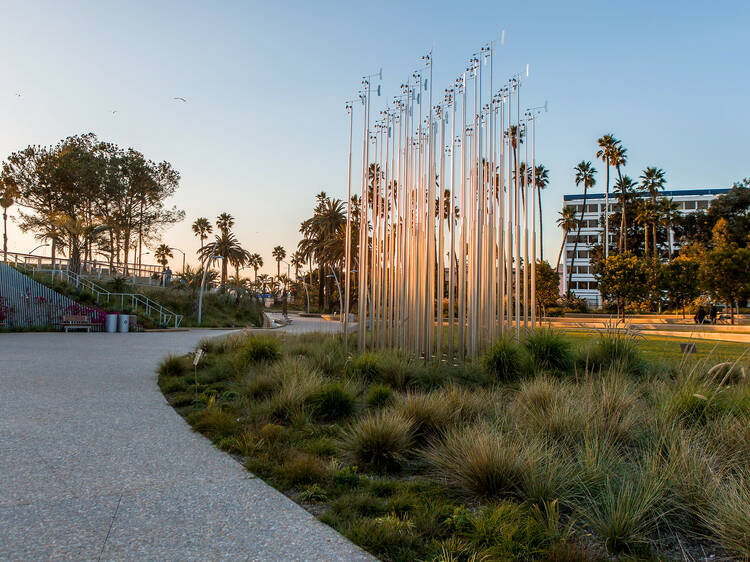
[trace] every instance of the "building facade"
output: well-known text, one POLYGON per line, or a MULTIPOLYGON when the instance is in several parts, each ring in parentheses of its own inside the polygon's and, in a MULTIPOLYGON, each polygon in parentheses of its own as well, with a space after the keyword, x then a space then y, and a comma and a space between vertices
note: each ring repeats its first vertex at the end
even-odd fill
MULTIPOLYGON (((602 244, 605 230, 600 224, 600 217, 605 211, 605 201, 606 197, 604 193, 588 193, 586 199, 586 208, 583 210, 583 194, 574 194, 564 195, 563 207, 573 207, 577 218, 582 221, 575 259, 573 255, 577 232, 573 231, 569 232, 565 241, 563 259, 560 266, 561 282, 561 294, 565 294, 568 289, 567 285, 570 268, 573 267, 570 290, 578 297, 586 300, 591 307, 601 307, 602 300, 591 266, 591 252, 593 247, 602 244)), ((702 189, 667 190, 660 193, 659 198, 665 197, 677 203, 679 212, 688 213, 707 209, 711 201, 721 195, 728 192, 729 188, 707 188, 702 189)), ((620 208, 614 197, 610 193, 609 202, 609 211, 610 215, 620 208)), ((610 227, 610 244, 616 242, 610 227)))

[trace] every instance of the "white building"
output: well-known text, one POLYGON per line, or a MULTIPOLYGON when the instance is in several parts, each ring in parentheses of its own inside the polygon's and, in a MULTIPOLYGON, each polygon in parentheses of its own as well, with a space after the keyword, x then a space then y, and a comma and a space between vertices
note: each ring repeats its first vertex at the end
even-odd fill
MULTIPOLYGON (((590 252, 593 247, 601 244, 604 236, 604 228, 600 224, 600 216, 604 213, 605 201, 605 193, 587 193, 586 206, 582 217, 583 194, 574 194, 564 195, 564 207, 574 207, 577 219, 583 218, 571 280, 571 290, 577 297, 585 299, 592 307, 600 307, 602 301, 590 263, 590 252)), ((715 189, 700 189, 670 190, 660 192, 659 198, 665 197, 672 200, 679 205, 679 212, 687 213, 707 209, 713 199, 730 190, 725 188, 715 189)), ((565 242, 564 255, 560 268, 561 278, 561 293, 565 295, 573 255, 577 231, 570 231, 565 242)), ((610 215, 620 208, 614 197, 610 193, 609 203, 610 215)), ((612 226, 610 222, 610 244, 615 243, 612 226)))

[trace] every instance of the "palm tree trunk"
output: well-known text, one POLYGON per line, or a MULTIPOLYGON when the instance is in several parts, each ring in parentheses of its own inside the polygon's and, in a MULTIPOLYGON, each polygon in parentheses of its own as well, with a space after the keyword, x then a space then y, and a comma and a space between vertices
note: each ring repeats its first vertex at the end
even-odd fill
POLYGON ((539 215, 539 238, 540 260, 544 262, 543 249, 543 226, 542 215, 541 194, 541 190, 539 186, 537 186, 537 190, 538 194, 537 196, 539 215))
POLYGON ((576 238, 574 245, 573 257, 571 261, 571 267, 568 276, 568 293, 572 292, 571 291, 571 286, 575 257, 576 259, 578 240, 579 240, 583 217, 585 212, 586 207, 587 195, 587 187, 585 182, 584 184, 584 194, 581 214, 581 218, 578 223, 576 238))
POLYGON ((568 231, 564 231, 564 234, 560 249, 558 255, 555 271, 558 271, 561 259, 562 254, 565 244, 568 231))

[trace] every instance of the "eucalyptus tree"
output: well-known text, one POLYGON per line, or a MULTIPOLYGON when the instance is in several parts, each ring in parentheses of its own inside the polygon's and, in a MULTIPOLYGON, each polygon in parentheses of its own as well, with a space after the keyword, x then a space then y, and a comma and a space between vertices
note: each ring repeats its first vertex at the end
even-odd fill
POLYGON ((588 189, 592 188, 596 183, 595 178, 596 170, 589 161, 582 161, 574 167, 576 186, 583 185, 583 201, 581 211, 581 217, 577 225, 577 232, 574 244, 573 256, 571 262, 571 266, 568 275, 568 291, 570 291, 571 284, 578 243, 583 222, 583 217, 586 211, 587 195, 588 189))
POLYGON ((640 176, 641 183, 641 187, 650 194, 651 202, 651 222, 653 246, 653 253, 657 256, 657 234, 656 234, 658 218, 657 209, 657 198, 660 191, 663 191, 666 183, 665 173, 661 168, 651 167, 647 167, 640 176))
POLYGON ((199 237, 200 241, 201 249, 203 248, 204 242, 213 231, 213 227, 209 220, 205 217, 198 217, 192 224, 192 230, 195 236, 199 237))

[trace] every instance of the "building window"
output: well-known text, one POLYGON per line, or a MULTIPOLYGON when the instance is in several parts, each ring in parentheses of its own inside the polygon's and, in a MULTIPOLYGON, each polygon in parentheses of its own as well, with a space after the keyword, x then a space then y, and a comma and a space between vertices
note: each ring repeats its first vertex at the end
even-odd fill
POLYGON ((684 204, 684 209, 687 210, 694 210, 696 207, 696 201, 685 201, 684 204))
POLYGON ((707 209, 709 206, 709 202, 705 200, 699 200, 701 201, 697 201, 697 209, 707 209))

